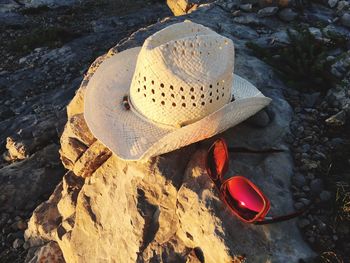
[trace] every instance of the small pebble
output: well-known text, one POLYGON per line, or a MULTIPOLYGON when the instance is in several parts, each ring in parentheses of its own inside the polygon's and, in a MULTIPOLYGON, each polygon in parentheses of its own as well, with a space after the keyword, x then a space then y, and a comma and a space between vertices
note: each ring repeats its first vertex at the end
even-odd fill
POLYGON ((304 206, 305 205, 301 202, 296 202, 294 205, 295 209, 297 210, 301 210, 304 206))
POLYGON ((317 179, 312 180, 310 184, 310 188, 312 193, 318 195, 323 189, 323 183, 321 179, 317 178, 317 179))
POLYGON ((25 242, 21 239, 18 238, 14 240, 13 244, 13 248, 16 249, 20 248, 24 243, 25 242))
POLYGON ((28 229, 27 228, 27 223, 25 221, 21 220, 16 223, 17 225, 17 229, 22 230, 28 229))
POLYGON ((248 12, 252 11, 252 4, 247 3, 249 4, 244 4, 240 5, 240 9, 244 11, 248 12))
POLYGON ((301 228, 303 228, 309 225, 310 223, 311 222, 307 219, 302 219, 298 221, 298 226, 301 228))
POLYGON ((302 203, 306 206, 310 204, 312 202, 308 199, 304 198, 300 198, 298 201, 302 203))
POLYGON ((313 237, 309 237, 308 240, 310 243, 314 243, 315 242, 315 238, 313 237))
POLYGON ((303 186, 302 189, 304 192, 309 192, 310 190, 309 186, 303 186))
POLYGON ((296 187, 301 187, 305 186, 306 182, 306 180, 304 176, 300 174, 296 174, 292 179, 294 185, 298 186, 296 187))
POLYGON ((332 195, 331 194, 329 191, 322 191, 320 194, 320 199, 323 201, 328 201, 330 200, 332 195))
POLYGON ((274 15, 278 12, 279 8, 277 7, 267 7, 260 9, 257 14, 259 18, 260 17, 265 17, 274 15))

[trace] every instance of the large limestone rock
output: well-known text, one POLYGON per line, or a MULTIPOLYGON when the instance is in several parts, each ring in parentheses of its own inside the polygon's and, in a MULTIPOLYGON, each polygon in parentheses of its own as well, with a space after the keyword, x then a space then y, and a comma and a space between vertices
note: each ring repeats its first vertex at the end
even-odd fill
POLYGON ((283 214, 293 210, 290 183, 293 167, 291 156, 284 140, 289 131, 291 111, 282 94, 283 85, 266 64, 248 54, 242 39, 236 38, 233 29, 236 25, 228 13, 215 5, 199 9, 186 17, 170 18, 136 32, 105 55, 97 59, 90 68, 79 90, 67 109, 68 121, 61 139, 61 159, 69 170, 50 198, 35 210, 25 233, 27 242, 32 248, 26 261, 36 262, 31 255, 40 255, 40 251, 53 253, 67 262, 242 262, 246 258, 248 262, 297 262, 301 258, 308 258, 314 254, 303 241, 294 221, 262 226, 244 224, 231 214, 218 197, 218 193, 205 171, 204 159, 207 148, 214 139, 204 141, 152 159, 148 163, 128 162, 121 160, 95 139, 89 131, 83 117, 84 92, 89 79, 102 61, 119 51, 142 44, 146 37, 172 23, 182 21, 186 18, 214 29, 220 24, 220 33, 232 39, 236 45, 237 57, 234 70, 251 81, 273 100, 269 108, 248 121, 221 134, 231 146, 244 151, 231 153, 230 157, 231 167, 228 176, 242 174, 254 181, 266 194, 272 202, 271 215, 283 214))

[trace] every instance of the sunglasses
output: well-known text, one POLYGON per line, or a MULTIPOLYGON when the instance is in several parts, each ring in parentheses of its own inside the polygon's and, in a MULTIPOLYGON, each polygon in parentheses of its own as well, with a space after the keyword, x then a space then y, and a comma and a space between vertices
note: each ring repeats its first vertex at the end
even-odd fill
POLYGON ((260 224, 268 224, 288 220, 298 216, 305 212, 309 206, 306 207, 302 210, 282 216, 272 217, 266 217, 270 209, 270 202, 269 200, 258 187, 245 177, 236 175, 226 180, 222 179, 228 171, 229 165, 228 148, 224 139, 217 139, 212 145, 207 152, 206 161, 206 168, 207 172, 219 191, 221 198, 235 215, 241 220, 247 223, 260 224))

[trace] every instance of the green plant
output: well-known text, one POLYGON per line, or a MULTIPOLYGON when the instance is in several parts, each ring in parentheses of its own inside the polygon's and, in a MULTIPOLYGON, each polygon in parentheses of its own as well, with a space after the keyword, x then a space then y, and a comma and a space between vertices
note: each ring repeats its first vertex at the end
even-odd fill
POLYGON ((278 72, 288 85, 305 91, 314 90, 326 91, 331 87, 336 80, 335 79, 330 72, 330 66, 334 61, 325 59, 328 57, 327 52, 334 47, 334 43, 330 43, 327 45, 314 37, 307 28, 298 28, 294 34, 289 30, 286 31, 290 42, 287 46, 278 46, 267 49, 261 47, 254 43, 250 42, 246 44, 254 53, 256 55, 272 66, 278 72))

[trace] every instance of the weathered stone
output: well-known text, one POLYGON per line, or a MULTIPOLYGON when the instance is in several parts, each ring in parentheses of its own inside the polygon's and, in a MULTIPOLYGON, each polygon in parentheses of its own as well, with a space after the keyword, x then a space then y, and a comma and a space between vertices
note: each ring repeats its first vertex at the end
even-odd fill
POLYGON ((339 0, 336 10, 339 15, 340 14, 343 12, 348 10, 350 6, 350 3, 348 1, 344 0, 340 1, 339 0))
POLYGON ((67 114, 68 118, 73 117, 71 116, 81 114, 83 113, 84 105, 84 89, 78 89, 73 99, 72 98, 72 103, 69 103, 67 107, 67 114))
POLYGON ((251 12, 252 10, 252 4, 243 4, 239 6, 241 10, 248 12, 251 12))
POLYGON ((20 248, 24 243, 23 239, 18 238, 14 240, 13 244, 13 248, 16 249, 20 248))
POLYGON ((30 143, 26 143, 29 141, 25 141, 21 140, 17 137, 8 137, 6 141, 6 147, 10 156, 12 160, 16 160, 17 159, 21 160, 25 159, 29 157, 31 148, 30 143))
POLYGON ((63 218, 70 218, 75 212, 76 203, 77 199, 77 195, 79 192, 84 182, 84 179, 80 177, 76 176, 72 172, 68 172, 63 178, 62 191, 61 193, 62 195, 61 199, 57 206, 58 210, 60 214, 63 218))
POLYGON ((0 211, 14 211, 14 209, 25 209, 28 204, 28 200, 38 200, 39 197, 50 194, 51 190, 59 181, 62 178, 63 168, 60 164, 59 157, 57 153, 58 149, 56 145, 53 144, 46 147, 40 151, 32 155, 28 158, 22 161, 13 163, 0 169, 0 181, 4 180, 6 183, 0 184, 0 191, 1 195, 4 195, 5 199, 1 202, 0 211))
POLYGON ((255 15, 257 14, 249 14, 247 15, 234 17, 234 21, 237 23, 247 25, 261 25, 261 20, 255 15))
POLYGON ((349 30, 347 28, 339 26, 332 24, 330 24, 324 28, 323 29, 322 31, 326 37, 338 36, 339 37, 344 37, 345 39, 348 38, 349 34, 349 30))
POLYGON ((323 189, 323 184, 322 180, 318 178, 319 179, 316 179, 312 180, 310 184, 310 188, 313 194, 317 195, 320 194, 323 189))
POLYGON ((269 122, 270 124, 271 119, 269 115, 266 110, 261 110, 256 114, 248 119, 247 122, 248 123, 256 127, 260 127, 260 128, 268 126, 269 122))
POLYGON ((73 169, 74 165, 73 165, 81 156, 87 149, 88 147, 75 138, 68 137, 68 133, 64 133, 60 140, 61 144, 60 154, 62 162, 67 169, 73 169))
POLYGON ((318 100, 319 100, 321 96, 320 92, 315 92, 313 93, 308 93, 303 95, 303 105, 310 108, 314 107, 314 106, 318 100))
POLYGON ((25 230, 27 227, 27 223, 20 219, 21 220, 19 220, 11 225, 11 227, 15 230, 25 230))
POLYGON ((292 178, 293 182, 296 186, 301 188, 302 187, 306 184, 306 180, 304 176, 300 174, 296 174, 293 178, 293 180, 292 178))
POLYGON ((320 194, 320 199, 323 201, 328 201, 330 200, 332 196, 330 192, 328 191, 322 191, 320 194))
POLYGON ((301 210, 304 206, 305 205, 301 202, 296 202, 294 205, 295 209, 297 210, 301 210))
POLYGON ((199 5, 201 4, 213 2, 215 0, 166 0, 167 4, 175 16, 184 15, 182 14, 190 13, 195 10, 196 10, 199 5))
POLYGON ((247 26, 243 25, 236 24, 231 30, 232 35, 233 35, 240 38, 245 39, 255 39, 257 36, 258 38, 258 33, 253 29, 247 26))
POLYGON ((0 121, 5 120, 9 118, 14 116, 15 114, 10 108, 4 105, 0 105, 0 121))
POLYGON ((329 7, 333 8, 338 4, 338 0, 328 0, 328 3, 329 7))
POLYGON ((302 219, 300 220, 299 220, 298 224, 300 228, 303 228, 309 225, 310 223, 311 222, 307 219, 302 219))
POLYGON ((28 263, 46 262, 65 263, 62 253, 57 243, 52 241, 46 244, 35 251, 33 255, 30 255, 30 257, 27 256, 26 261, 28 263))
MULTIPOLYGON (((25 221, 39 203, 47 199, 65 172, 57 154, 59 138, 67 121, 66 106, 73 97, 86 70, 94 57, 104 52, 114 44, 138 29, 145 27, 172 14, 164 3, 153 3, 149 5, 140 0, 136 3, 123 3, 135 7, 131 11, 123 8, 117 12, 119 19, 107 19, 111 14, 107 8, 111 1, 102 3, 86 3, 82 1, 75 1, 80 4, 73 7, 63 7, 58 9, 34 8, 29 10, 22 6, 23 1, 0 0, 0 41, 3 47, 1 51, 0 80, 0 134, 1 154, 5 159, 0 158, 0 220, 3 213, 9 214, 12 221, 0 226, 0 262, 23 262, 24 251, 20 248, 16 252, 12 247, 12 242, 17 238, 24 238, 19 235, 25 227, 25 221), (40 43, 51 47, 32 48, 23 44, 14 49, 13 43, 22 38, 35 37, 34 33, 49 32, 56 30, 60 31, 63 26, 66 33, 56 35, 59 41, 48 41, 53 44, 40 43), (112 21, 118 23, 98 32, 90 31, 90 22, 95 19, 99 21, 112 21), (9 147, 13 157, 5 148, 8 136, 14 143, 9 147), (20 215, 23 220, 22 224, 16 226, 17 219, 13 220, 14 215, 20 215), (2 13, 13 10, 8 4, 16 5, 16 13, 2 13), (18 54, 24 54, 20 64, 18 54), (74 37, 66 39, 66 34, 74 37), (40 12, 39 16, 30 13, 40 12)), ((70 133, 71 137, 67 137, 68 149, 74 150, 74 155, 70 156, 73 161, 69 168, 73 169, 75 162, 87 148, 83 142, 78 140, 70 133)), ((74 112, 69 117, 83 112, 82 107, 75 103, 69 112, 74 112)), ((68 229, 69 219, 65 219, 63 226, 68 229)), ((49 218, 46 224, 52 223, 49 218)), ((112 4, 117 8, 117 3, 112 4)))
POLYGON ((278 12, 278 17, 282 20, 286 22, 290 22, 294 20, 298 17, 298 13, 294 12, 291 8, 286 8, 282 9, 282 10, 278 12))
POLYGON ((83 154, 77 161, 74 166, 73 171, 77 176, 86 177, 91 176, 91 174, 107 160, 111 155, 112 154, 107 147, 104 146, 101 142, 97 141, 95 141, 83 154))
POLYGON ((346 26, 346 27, 350 28, 350 13, 346 13, 342 15, 341 20, 342 25, 346 26))
POLYGON ((258 11, 258 15, 259 17, 263 17, 272 16, 276 14, 278 10, 278 7, 267 7, 263 8, 258 11))
POLYGON ((79 1, 75 0, 25 0, 24 3, 27 8, 32 7, 47 6, 52 7, 67 6, 75 4, 79 1))
POLYGON ((79 140, 85 144, 87 146, 89 146, 96 140, 89 130, 83 117, 82 113, 70 117, 67 126, 71 133, 71 137, 79 138, 79 140))
POLYGON ((61 216, 58 210, 57 205, 62 196, 62 182, 56 188, 48 200, 41 204, 35 209, 31 218, 28 224, 28 228, 25 232, 25 237, 30 235, 30 246, 36 246, 43 245, 50 240, 54 240, 56 235, 57 235, 56 231, 57 225, 61 220, 61 216))
POLYGON ((273 6, 286 7, 292 5, 293 1, 291 0, 258 0, 258 2, 260 6, 260 7, 273 6))

